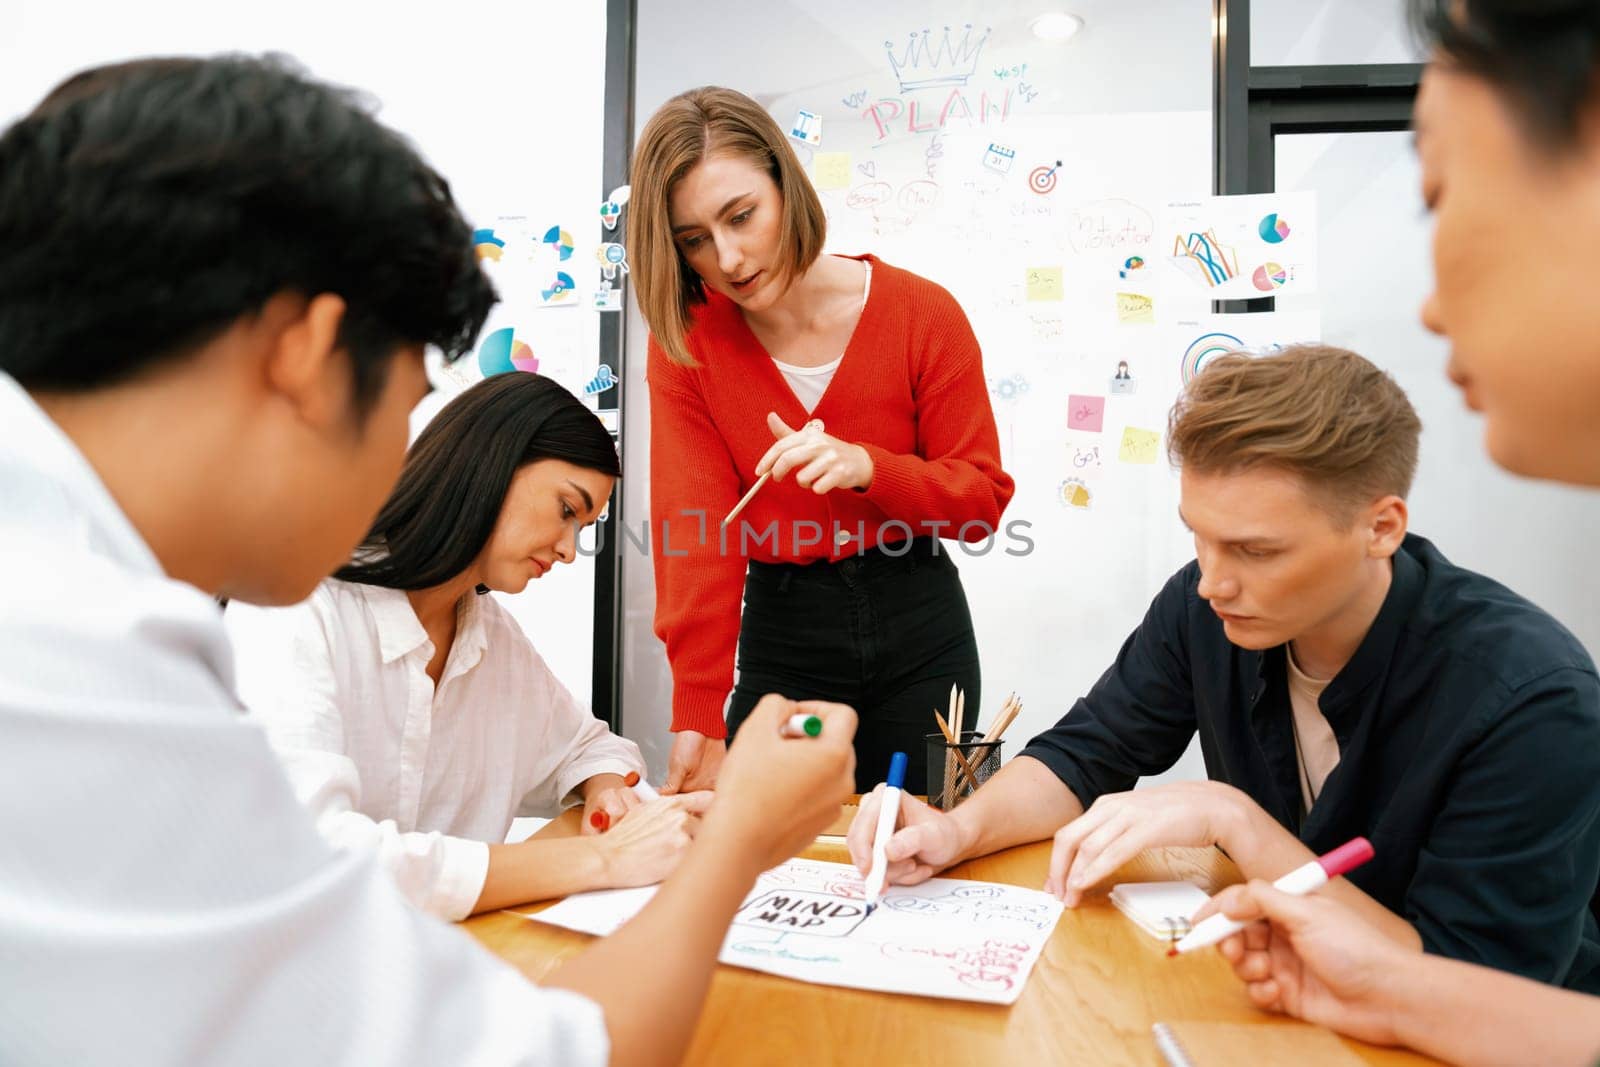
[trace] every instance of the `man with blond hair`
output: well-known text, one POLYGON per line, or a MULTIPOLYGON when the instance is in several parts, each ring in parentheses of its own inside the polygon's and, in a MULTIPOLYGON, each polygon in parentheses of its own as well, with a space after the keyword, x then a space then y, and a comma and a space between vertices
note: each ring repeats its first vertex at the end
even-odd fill
MULTIPOLYGON (((1391 377, 1353 352, 1300 345, 1264 359, 1235 354, 1215 361, 1191 383, 1170 416, 1169 453, 1182 475, 1180 516, 1194 535, 1196 558, 1168 581, 1110 668, 1067 714, 967 802, 947 815, 907 799, 889 850, 891 880, 911 884, 963 859, 1055 835, 1047 888, 1072 905, 1145 847, 1219 845, 1248 877, 1274 878, 1359 835, 1372 839, 1377 858, 1326 888, 1394 941, 1579 989, 1600 990, 1600 938, 1591 909, 1600 873, 1600 688, 1593 663, 1575 638, 1545 613, 1494 581, 1451 564, 1429 541, 1408 532, 1406 496, 1415 471, 1420 421, 1391 377), (1138 778, 1165 771, 1198 733, 1209 778, 1130 791, 1138 778)), ((849 835, 852 857, 864 866, 878 806, 869 796, 849 835)))

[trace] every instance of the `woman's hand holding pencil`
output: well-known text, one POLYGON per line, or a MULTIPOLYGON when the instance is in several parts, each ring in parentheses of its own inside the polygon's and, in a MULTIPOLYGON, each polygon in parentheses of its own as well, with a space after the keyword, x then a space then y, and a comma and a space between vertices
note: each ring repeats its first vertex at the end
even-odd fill
POLYGON ((792 429, 775 413, 768 413, 768 427, 778 439, 757 464, 756 473, 761 476, 771 473, 773 480, 781 481, 792 472, 798 485, 820 495, 835 489, 864 489, 870 486, 875 470, 870 454, 862 446, 836 438, 824 432, 822 421, 813 419, 799 430, 792 429))
POLYGON ((756 468, 757 480, 721 521, 723 526, 731 524, 763 487, 774 477, 773 460, 783 447, 810 440, 821 433, 824 425, 820 419, 811 419, 798 431, 792 430, 773 413, 768 414, 769 427, 780 439, 758 463, 756 468))

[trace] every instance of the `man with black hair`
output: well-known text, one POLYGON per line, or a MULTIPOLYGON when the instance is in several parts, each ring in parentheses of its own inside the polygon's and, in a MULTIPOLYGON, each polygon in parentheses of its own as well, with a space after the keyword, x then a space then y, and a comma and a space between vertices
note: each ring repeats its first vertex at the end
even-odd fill
POLYGON ((274 605, 297 601, 348 558, 395 481, 406 445, 409 411, 427 390, 421 354, 432 343, 452 359, 469 350, 494 298, 445 182, 344 92, 311 81, 278 60, 149 59, 87 71, 66 81, 0 136, 0 814, 0 1056, 8 1065, 83 1063, 675 1063, 687 1045, 726 924, 760 870, 789 856, 832 819, 853 781, 853 712, 831 704, 806 707, 829 720, 824 738, 784 741, 779 726, 796 705, 773 697, 726 763, 721 793, 681 866, 634 923, 557 968, 542 991, 440 923, 409 908, 369 855, 334 852, 317 834, 258 729, 241 717, 216 596, 274 605), (768 803, 790 816, 774 827, 762 817, 768 803))

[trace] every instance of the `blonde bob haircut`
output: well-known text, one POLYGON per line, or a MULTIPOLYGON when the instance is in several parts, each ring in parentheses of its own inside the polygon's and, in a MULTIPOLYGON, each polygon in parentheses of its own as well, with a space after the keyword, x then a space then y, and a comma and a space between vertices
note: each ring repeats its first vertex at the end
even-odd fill
POLYGON ((1231 474, 1258 467, 1274 468, 1298 476, 1307 490, 1341 529, 1348 528, 1360 508, 1383 496, 1406 497, 1416 471, 1421 421, 1403 391, 1389 375, 1355 352, 1330 346, 1303 343, 1262 358, 1236 352, 1211 360, 1189 383, 1169 416, 1168 453, 1172 463, 1206 475, 1231 474))
POLYGON ((696 364, 686 342, 692 308, 707 300, 701 281, 680 254, 672 233, 669 204, 673 187, 701 161, 716 153, 729 153, 743 158, 772 176, 781 196, 783 217, 773 279, 785 287, 815 262, 825 242, 826 224, 821 203, 780 127, 760 104, 744 94, 727 88, 708 86, 690 90, 668 100, 647 122, 633 156, 627 230, 635 295, 647 327, 670 359, 688 367, 696 364))

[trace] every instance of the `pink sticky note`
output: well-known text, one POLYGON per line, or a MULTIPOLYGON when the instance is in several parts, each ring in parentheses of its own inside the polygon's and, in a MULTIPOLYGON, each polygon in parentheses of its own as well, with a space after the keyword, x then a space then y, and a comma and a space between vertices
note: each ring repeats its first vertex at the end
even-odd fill
POLYGON ((1103 396, 1069 395, 1068 429, 1098 432, 1102 430, 1105 400, 1103 396))

